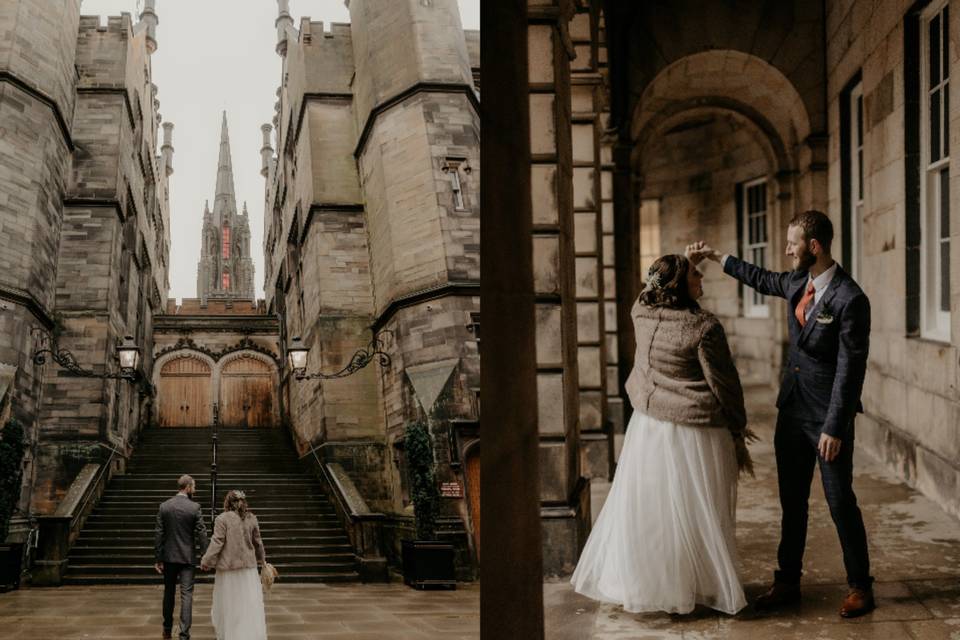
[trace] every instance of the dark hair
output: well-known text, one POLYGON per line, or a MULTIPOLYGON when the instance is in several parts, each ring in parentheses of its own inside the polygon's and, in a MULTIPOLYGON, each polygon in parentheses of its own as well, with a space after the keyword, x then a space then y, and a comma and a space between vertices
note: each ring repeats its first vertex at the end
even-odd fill
POLYGON ((234 511, 239 515, 241 519, 245 518, 248 512, 248 505, 244 494, 235 490, 231 490, 227 492, 223 505, 223 511, 234 511))
POLYGON ((801 213, 795 214, 789 223, 789 226, 799 227, 802 230, 805 242, 809 242, 812 239, 816 239, 826 252, 830 251, 834 233, 832 223, 828 216, 822 212, 817 210, 808 210, 801 213))
POLYGON ((648 286, 640 293, 640 301, 646 306, 655 308, 664 307, 675 309, 682 309, 699 310, 700 306, 690 295, 687 279, 691 264, 687 258, 681 255, 669 254, 657 259, 650 268, 647 274, 648 286), (655 285, 649 281, 655 277, 658 281, 655 285))

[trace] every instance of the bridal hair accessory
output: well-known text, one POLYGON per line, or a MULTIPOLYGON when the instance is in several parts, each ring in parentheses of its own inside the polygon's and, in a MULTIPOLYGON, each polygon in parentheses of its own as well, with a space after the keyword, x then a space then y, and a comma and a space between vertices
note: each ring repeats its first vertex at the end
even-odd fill
POLYGON ((647 273, 647 283, 646 288, 649 289, 659 288, 661 284, 661 277, 659 271, 652 269, 647 273))
POLYGON ((245 500, 246 496, 244 492, 240 490, 233 490, 236 498, 245 500))

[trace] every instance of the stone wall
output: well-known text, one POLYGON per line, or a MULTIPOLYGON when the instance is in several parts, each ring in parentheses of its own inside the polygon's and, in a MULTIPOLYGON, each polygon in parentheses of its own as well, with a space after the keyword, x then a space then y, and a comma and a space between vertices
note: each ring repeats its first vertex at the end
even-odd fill
POLYGON ((37 345, 35 331, 53 329, 56 289, 57 249, 59 244, 62 201, 74 146, 70 130, 75 105, 75 40, 79 19, 79 0, 52 4, 38 0, 16 0, 0 5, 0 160, 0 362, 17 368, 6 398, 0 398, 0 419, 11 414, 25 426, 28 445, 25 461, 23 487, 19 507, 26 510, 30 502, 35 471, 43 370, 33 365, 32 356, 37 345))
MULTIPOLYGON (((863 396, 865 413, 857 420, 857 442, 885 462, 890 469, 955 515, 960 516, 960 369, 956 344, 960 333, 960 257, 957 240, 960 227, 960 196, 955 169, 951 168, 950 193, 952 336, 948 342, 932 341, 913 335, 908 323, 908 248, 913 245, 909 233, 910 190, 905 180, 908 170, 909 121, 904 90, 907 75, 919 73, 919 53, 905 50, 905 27, 913 18, 910 1, 891 2, 878 11, 872 3, 859 0, 851 3, 829 2, 827 15, 828 109, 830 128, 830 215, 839 230, 843 207, 841 172, 842 154, 840 131, 844 90, 860 75, 864 105, 864 210, 860 240, 862 273, 860 283, 871 300, 872 325, 869 361, 863 396)), ((956 68, 959 53, 953 43, 960 30, 960 7, 950 6, 950 67, 956 68)), ((950 120, 951 148, 960 144, 960 110, 951 81, 950 120)))
MULTIPOLYGON (((380 331, 392 364, 383 368, 378 360, 343 379, 298 381, 285 373, 280 389, 289 406, 289 425, 302 452, 313 448, 321 458, 341 461, 370 504, 386 513, 407 517, 400 441, 405 423, 423 414, 409 378, 435 374, 416 367, 451 367, 434 436, 446 461, 451 422, 475 420, 479 370, 470 314, 478 312, 479 248, 479 116, 472 87, 472 72, 455 2, 444 0, 426 6, 410 1, 354 0, 350 5, 352 25, 334 24, 326 34, 321 23, 302 18, 297 29, 281 23, 279 52, 284 58, 284 77, 276 107, 276 157, 265 156, 267 222, 265 232, 267 307, 279 315, 282 341, 299 335, 309 349, 307 372, 333 373, 347 365, 354 353, 369 346, 373 331, 380 331), (456 199, 451 171, 459 173, 462 203, 456 199)), ((467 518, 464 500, 448 500, 449 516, 461 522, 467 518)), ((467 557, 472 555, 463 524, 458 544, 467 557)), ((443 478, 453 479, 457 472, 446 464, 443 478)))
MULTIPOLYGON (((131 335, 148 355, 152 348, 151 317, 166 296, 168 251, 167 170, 161 165, 156 131, 158 123, 144 30, 135 28, 128 16, 112 18, 101 28, 99 18, 79 17, 79 3, 22 2, 7 3, 0 11, 0 29, 9 34, 1 45, 0 118, 15 135, 0 136, 0 158, 5 158, 11 175, 0 175, 0 187, 12 207, 10 224, 3 222, 5 208, 0 205, 0 223, 4 230, 0 259, 12 261, 1 269, 4 295, 30 314, 2 320, 11 329, 3 333, 20 344, 1 357, 20 366, 11 401, 14 412, 28 427, 30 445, 22 506, 38 513, 50 513, 84 462, 105 460, 111 448, 126 456, 150 401, 149 385, 76 377, 49 360, 42 371, 35 372, 29 358, 40 343, 70 350, 84 369, 110 373, 117 370, 116 347, 122 336, 131 335)), ((153 360, 146 356, 142 368, 148 377, 153 360)))

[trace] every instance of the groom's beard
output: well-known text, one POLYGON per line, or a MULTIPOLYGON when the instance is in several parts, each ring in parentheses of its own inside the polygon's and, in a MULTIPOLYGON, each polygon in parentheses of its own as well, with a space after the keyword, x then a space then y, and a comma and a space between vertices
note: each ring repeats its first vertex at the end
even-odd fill
POLYGON ((808 251, 804 250, 796 257, 797 261, 797 266, 795 270, 799 270, 808 271, 816 262, 816 257, 808 251))

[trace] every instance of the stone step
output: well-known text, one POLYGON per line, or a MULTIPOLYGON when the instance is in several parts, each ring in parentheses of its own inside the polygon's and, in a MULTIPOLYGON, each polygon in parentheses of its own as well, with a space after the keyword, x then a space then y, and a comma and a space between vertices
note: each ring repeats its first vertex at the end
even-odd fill
MULTIPOLYGON (((270 502, 266 502, 262 505, 258 505, 256 509, 251 509, 259 519, 268 519, 275 516, 316 514, 324 516, 337 514, 329 504, 314 504, 292 503, 288 505, 280 505, 270 502)), ((120 515, 127 515, 136 516, 145 515, 153 517, 157 515, 158 503, 134 503, 132 504, 105 504, 96 509, 96 514, 113 516, 120 515)))
MULTIPOLYGON (((63 585, 87 586, 125 584, 155 584, 159 585, 163 583, 162 577, 155 572, 151 574, 133 575, 109 575, 74 573, 68 571, 63 580, 63 585)), ((361 577, 354 571, 346 571, 342 572, 285 574, 280 577, 281 582, 290 584, 311 583, 327 583, 358 582, 361 577)), ((203 573, 198 570, 196 574, 196 582, 203 584, 213 583, 215 578, 213 572, 203 573)))
MULTIPOLYGON (((280 572, 281 576, 298 574, 314 574, 346 572, 351 571, 355 565, 352 558, 348 561, 300 562, 273 562, 268 555, 268 560, 280 572)), ((89 575, 117 575, 156 574, 153 563, 144 564, 122 564, 118 563, 84 564, 76 566, 77 571, 89 575)), ((66 574, 72 573, 69 566, 66 574)))
MULTIPOLYGON (((316 544, 304 544, 299 541, 291 541, 285 544, 274 539, 270 541, 269 550, 271 556, 284 556, 302 554, 335 554, 352 553, 352 548, 346 539, 331 536, 327 542, 316 544)), ((88 557, 107 554, 112 557, 136 556, 141 557, 145 555, 152 556, 154 552, 153 544, 124 544, 120 543, 114 544, 92 544, 88 542, 76 544, 71 551, 71 556, 75 553, 77 557, 84 556, 88 557)), ((264 538, 264 545, 268 546, 268 541, 264 538)))
MULTIPOLYGON (((352 551, 321 551, 298 553, 280 552, 271 548, 268 552, 271 564, 299 564, 315 566, 334 564, 351 565, 356 560, 352 551)), ((142 566, 153 561, 154 554, 151 550, 144 552, 123 554, 119 553, 99 554, 85 554, 71 555, 68 565, 81 571, 90 566, 142 566)))
MULTIPOLYGON (((261 532, 264 537, 275 534, 279 535, 286 534, 288 539, 296 539, 302 534, 332 535, 343 534, 343 530, 338 521, 331 520, 317 523, 307 523, 301 520, 295 522, 295 526, 283 526, 276 523, 268 523, 265 527, 261 522, 261 532)), ((110 522, 104 522, 85 525, 81 537, 87 532, 92 536, 103 538, 111 537, 109 533, 118 538, 141 537, 145 536, 152 540, 154 533, 154 521, 144 519, 137 522, 138 526, 126 526, 121 529, 117 529, 117 524, 110 522)), ((207 523, 208 535, 211 528, 208 518, 207 523)))
MULTIPOLYGON (((343 545, 349 546, 349 539, 341 531, 325 534, 313 532, 292 537, 280 534, 276 535, 262 535, 263 543, 268 549, 281 548, 323 548, 327 546, 336 547, 343 545)), ((152 532, 137 536, 105 536, 81 535, 77 540, 74 549, 95 548, 117 549, 126 548, 143 548, 153 550, 154 537, 152 532)))

